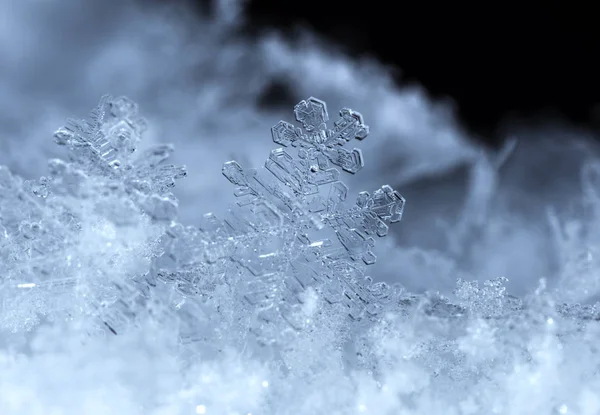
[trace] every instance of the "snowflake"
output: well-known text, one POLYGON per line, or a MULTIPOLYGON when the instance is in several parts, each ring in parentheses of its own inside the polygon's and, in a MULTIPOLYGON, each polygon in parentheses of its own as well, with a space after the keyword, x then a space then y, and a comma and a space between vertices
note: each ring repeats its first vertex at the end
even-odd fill
POLYGON ((254 317, 246 322, 262 343, 285 343, 284 338, 294 338, 289 335, 305 329, 310 319, 306 319, 302 311, 307 289, 314 290, 331 304, 342 304, 351 318, 357 320, 377 314, 393 290, 385 283, 374 283, 365 273, 365 266, 375 263, 374 237, 386 236, 389 224, 400 221, 405 199, 388 185, 372 193, 360 192, 354 205, 346 206, 348 187, 338 179, 341 173, 332 164, 354 174, 363 166, 362 152, 357 149, 347 150, 341 146, 353 138, 364 139, 369 131, 360 114, 349 109, 343 109, 332 130, 325 127, 328 117, 325 103, 313 97, 296 104, 295 115, 302 128, 280 121, 271 129, 274 143, 296 148, 298 154, 292 155, 282 148, 273 149, 262 169, 244 169, 235 161, 225 162, 222 173, 236 187, 234 194, 238 199, 222 220, 211 214, 205 215, 199 231, 179 229, 179 235, 174 236, 166 258, 174 261, 170 269, 159 267, 158 278, 173 283, 184 296, 200 295, 221 282, 228 284, 233 294, 249 306, 245 311, 254 317))

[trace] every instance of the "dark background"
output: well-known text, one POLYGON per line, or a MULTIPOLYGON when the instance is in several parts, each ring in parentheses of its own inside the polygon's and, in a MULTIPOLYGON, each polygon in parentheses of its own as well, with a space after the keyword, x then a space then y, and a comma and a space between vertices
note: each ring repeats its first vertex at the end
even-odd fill
MULTIPOLYGON (((247 21, 244 34, 254 34, 274 29, 283 32, 292 39, 299 28, 307 28, 340 45, 346 53, 356 56, 372 56, 396 69, 396 81, 401 84, 420 84, 435 98, 449 98, 455 102, 461 122, 478 138, 491 144, 499 144, 506 125, 529 124, 551 120, 569 123, 585 128, 600 129, 600 116, 597 105, 600 94, 598 54, 599 46, 598 14, 594 12, 592 3, 551 1, 541 3, 531 2, 490 1, 476 3, 416 1, 406 2, 377 1, 361 2, 333 0, 304 0, 300 2, 284 2, 280 0, 253 0, 246 3, 245 14, 247 21)), ((209 0, 196 1, 197 13, 210 14, 214 6, 209 0)), ((273 87, 271 99, 285 94, 285 87, 273 87)))

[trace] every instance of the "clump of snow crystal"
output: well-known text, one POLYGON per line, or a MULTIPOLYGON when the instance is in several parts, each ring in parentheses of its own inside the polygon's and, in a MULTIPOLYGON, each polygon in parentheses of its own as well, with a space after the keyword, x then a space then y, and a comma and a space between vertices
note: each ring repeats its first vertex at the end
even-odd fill
MULTIPOLYGON (((582 224, 550 216, 558 242, 585 253, 568 260, 558 287, 547 287, 543 279, 536 291, 518 299, 507 292, 505 277, 481 283, 460 278, 450 298, 437 293, 413 294, 399 285, 388 285, 366 274, 377 258, 377 240, 402 218, 405 199, 388 185, 348 198, 350 188, 341 179, 359 173, 369 155, 345 145, 366 139, 370 131, 361 114, 345 107, 331 124, 326 104, 312 96, 294 107, 295 123, 280 121, 270 131, 275 145, 263 167, 254 170, 228 160, 221 172, 234 187, 235 200, 227 211, 204 215, 199 223, 185 224, 178 219, 178 202, 171 191, 177 180, 186 176, 185 168, 166 163, 174 148, 160 144, 142 151, 137 147, 147 126, 134 103, 126 98, 105 97, 87 121, 72 121, 55 133, 55 141, 68 149, 68 160, 51 159, 46 177, 28 182, 0 167, 0 414, 68 414, 338 414, 569 414, 592 415, 600 413, 600 355, 596 345, 600 330, 600 308, 591 302, 597 294, 594 233, 566 232, 582 224)), ((588 203, 598 208, 591 179, 594 166, 583 175, 588 203)), ((453 263, 421 249, 433 273, 442 265, 453 263)))

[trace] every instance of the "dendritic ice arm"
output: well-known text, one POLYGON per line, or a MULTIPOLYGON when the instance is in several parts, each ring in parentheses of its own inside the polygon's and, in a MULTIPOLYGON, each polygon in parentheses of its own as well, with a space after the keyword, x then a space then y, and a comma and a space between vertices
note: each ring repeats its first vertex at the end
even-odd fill
MULTIPOLYGON (((361 114, 350 109, 343 109, 331 129, 327 128, 328 112, 324 102, 312 97, 295 105, 294 112, 300 127, 280 120, 271 130, 273 142, 286 147, 273 149, 261 169, 245 169, 235 161, 225 162, 222 173, 236 188, 234 193, 238 200, 221 219, 211 214, 205 216, 198 235, 204 245, 203 253, 187 259, 188 263, 180 272, 172 264, 172 271, 158 271, 178 287, 189 287, 180 291, 182 295, 189 295, 190 279, 187 270, 194 269, 205 276, 191 283, 197 286, 211 273, 206 271, 212 267, 221 270, 221 281, 229 285, 234 295, 247 305, 247 323, 262 343, 281 343, 306 326, 307 319, 302 317, 302 305, 308 289, 317 292, 330 304, 342 304, 353 319, 359 320, 365 316, 375 316, 392 297, 393 288, 383 283, 375 283, 365 274, 366 266, 375 262, 374 248, 375 238, 387 235, 389 224, 400 221, 404 207, 404 198, 389 186, 384 186, 371 194, 367 192, 360 193, 355 204, 346 205, 348 187, 339 180, 343 171, 355 174, 365 165, 360 149, 347 150, 342 146, 353 139, 361 140, 367 137, 370 128, 364 124, 361 114)), ((174 248, 170 255, 179 256, 174 248)))
POLYGON ((355 138, 361 140, 369 134, 369 127, 363 123, 363 119, 361 114, 346 108, 340 111, 340 118, 334 122, 334 129, 327 129, 326 123, 329 120, 326 103, 313 97, 298 103, 294 108, 296 120, 302 124, 302 129, 282 120, 272 128, 272 136, 274 142, 286 147, 290 145, 303 147, 298 156, 310 163, 311 171, 316 172, 327 168, 330 162, 348 172, 356 174, 364 165, 362 154, 359 149, 348 150, 342 147, 347 142, 355 138))
POLYGON ((70 122, 55 133, 55 142, 68 148, 68 160, 53 159, 49 161, 49 174, 37 181, 24 181, 10 174, 6 168, 0 167, 0 302, 2 310, 13 310, 20 318, 0 319, 3 324, 32 326, 43 315, 56 315, 57 311, 75 307, 76 296, 85 294, 89 298, 114 298, 115 286, 112 279, 131 278, 144 271, 135 269, 161 252, 158 241, 165 225, 177 219, 177 201, 170 192, 176 179, 185 176, 185 168, 164 164, 173 151, 172 145, 158 145, 141 152, 136 151, 145 127, 145 121, 137 115, 137 106, 126 97, 114 98, 106 95, 87 120, 70 122), (126 257, 134 252, 138 255, 133 261, 126 257))
POLYGON ((71 177, 75 175, 84 176, 89 175, 100 176, 107 180, 111 180, 115 186, 119 186, 129 193, 136 204, 143 207, 146 212, 155 219, 172 220, 176 217, 177 203, 170 191, 174 186, 176 180, 186 176, 186 167, 172 165, 163 163, 172 155, 173 146, 166 144, 155 145, 141 152, 137 149, 147 125, 146 121, 138 115, 138 105, 125 97, 114 98, 105 95, 87 120, 70 120, 66 126, 59 129, 54 136, 57 144, 67 146, 69 150, 69 164, 59 161, 51 160, 51 173, 63 180, 65 173, 71 177))
POLYGON ((59 129, 55 134, 55 142, 60 145, 67 145, 71 151, 70 155, 73 161, 92 167, 108 167, 117 169, 129 159, 131 153, 135 151, 140 135, 146 128, 146 122, 137 115, 137 105, 125 97, 113 99, 109 96, 104 96, 95 110, 91 112, 89 118, 85 120, 77 120, 71 119, 65 127, 59 129))

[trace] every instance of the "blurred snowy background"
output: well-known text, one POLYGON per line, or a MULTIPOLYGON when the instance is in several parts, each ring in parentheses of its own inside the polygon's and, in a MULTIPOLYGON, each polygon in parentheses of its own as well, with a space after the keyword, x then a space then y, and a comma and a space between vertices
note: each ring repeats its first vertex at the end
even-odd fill
MULTIPOLYGON (((285 36, 274 30, 246 30, 254 24, 242 12, 244 2, 216 1, 204 14, 182 2, 78 1, 73 0, 20 2, 3 0, 0 29, 0 135, 0 162, 28 179, 44 174, 47 158, 58 154, 50 134, 69 116, 83 117, 102 94, 126 95, 137 101, 152 127, 147 142, 166 141, 176 144, 176 163, 187 164, 190 176, 177 187, 184 222, 193 223, 198 214, 222 209, 232 200, 220 171, 221 162, 234 158, 246 165, 259 166, 272 145, 268 130, 278 119, 289 117, 291 105, 311 95, 326 100, 332 113, 345 106, 362 112, 373 133, 362 145, 367 167, 351 180, 352 191, 375 189, 382 182, 398 188, 408 200, 405 221, 378 254, 389 256, 383 249, 390 249, 399 262, 389 261, 375 270, 375 278, 400 281, 412 290, 447 290, 454 285, 455 269, 433 275, 423 267, 421 255, 398 246, 441 251, 439 268, 449 270, 447 259, 455 260, 457 269, 482 279, 509 276, 511 292, 521 294, 541 277, 555 280, 559 266, 546 212, 549 205, 566 214, 580 198, 580 167, 598 151, 590 133, 549 118, 535 124, 502 122, 496 131, 475 132, 456 117, 456 106, 448 99, 433 98, 414 81, 398 87, 398 69, 380 63, 367 50, 353 57, 332 42, 300 28, 285 36), (508 151, 514 138, 519 138, 518 148, 503 162, 502 141, 508 151)), ((449 72, 445 79, 457 73, 450 71, 451 61, 432 62, 426 74, 449 72)), ((399 41, 399 47, 418 49, 419 39, 399 41)), ((494 109, 493 96, 479 105, 494 109)), ((357 28, 351 39, 369 36, 357 28)), ((480 109, 478 114, 485 122, 491 115, 480 109)), ((501 78, 491 94, 503 89, 501 78)), ((266 16, 276 22, 276 14, 266 16)))
MULTIPOLYGON (((245 166, 260 166, 273 145, 268 129, 280 119, 290 120, 293 104, 312 95, 326 101, 331 114, 346 106, 362 113, 372 132, 360 146, 365 157, 365 168, 354 177, 345 179, 352 194, 390 184, 408 199, 403 221, 393 228, 393 235, 379 242, 375 252, 381 259, 370 271, 375 280, 394 281, 415 292, 437 291, 450 296, 458 277, 481 280, 509 277, 508 291, 519 296, 534 290, 543 277, 569 301, 588 302, 598 299, 596 256, 587 256, 590 266, 585 273, 570 270, 571 259, 593 251, 599 210, 597 169, 583 167, 597 159, 599 149, 593 130, 556 118, 503 120, 494 132, 470 127, 451 100, 432 96, 415 81, 400 86, 397 81, 398 70, 365 53, 351 56, 333 42, 303 28, 286 35, 274 30, 248 31, 248 18, 242 11, 243 4, 233 1, 214 2, 209 14, 190 9, 182 2, 155 2, 52 0, 0 1, 0 163, 29 180, 45 174, 47 158, 61 156, 51 134, 70 117, 84 117, 103 94, 126 95, 138 103, 150 126, 145 145, 166 141, 176 144, 174 163, 188 165, 188 178, 177 183, 182 222, 193 225, 201 213, 222 211, 233 199, 231 186, 221 174, 222 163, 233 158, 245 166), (573 277, 583 289, 564 290, 573 277), (565 231, 583 228, 590 232, 565 231)), ((235 362, 222 361, 219 366, 201 369, 230 383, 244 378, 235 362)), ((39 357, 26 363, 30 375, 56 364, 78 365, 62 358, 54 362, 39 357)), ((139 407, 124 394, 113 409, 123 413, 138 413, 139 407)), ((593 395, 582 397, 590 402, 583 414, 596 415, 593 395)), ((450 58, 434 70, 444 72, 450 58)), ((107 370, 106 381, 117 375, 107 370)), ((432 405, 429 413, 442 413, 432 405)), ((166 362, 160 371, 170 372, 166 362)), ((16 368, 10 381, 18 378, 16 368)), ((560 376, 553 372, 543 376, 560 376)))

